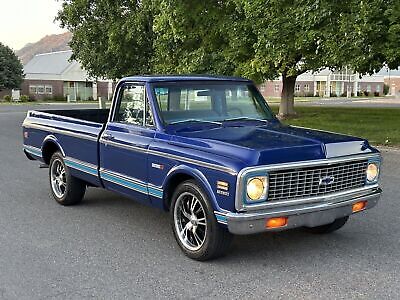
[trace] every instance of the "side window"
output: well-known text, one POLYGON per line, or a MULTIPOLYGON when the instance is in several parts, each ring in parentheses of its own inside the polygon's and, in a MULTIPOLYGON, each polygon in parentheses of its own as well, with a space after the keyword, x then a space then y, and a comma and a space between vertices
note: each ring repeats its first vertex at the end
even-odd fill
POLYGON ((145 122, 147 127, 153 127, 154 125, 153 115, 152 112, 149 99, 147 99, 146 102, 146 120, 145 122))
POLYGON ((145 87, 142 85, 137 85, 129 84, 122 88, 121 96, 117 113, 115 117, 115 121, 125 123, 139 125, 144 125, 145 97, 145 87))

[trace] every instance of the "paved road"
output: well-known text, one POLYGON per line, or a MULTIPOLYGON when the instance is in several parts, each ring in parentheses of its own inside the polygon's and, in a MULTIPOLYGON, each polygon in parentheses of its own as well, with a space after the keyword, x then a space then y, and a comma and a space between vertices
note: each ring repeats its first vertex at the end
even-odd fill
POLYGON ((383 187, 385 192, 380 204, 373 210, 354 216, 344 228, 336 233, 324 236, 312 235, 299 230, 274 234, 264 234, 236 238, 228 256, 214 261, 203 263, 193 261, 182 255, 173 238, 168 221, 168 215, 158 210, 141 205, 113 193, 93 188, 89 189, 82 204, 74 207, 62 207, 50 198, 46 170, 37 168, 37 163, 26 160, 21 151, 20 125, 24 117, 23 107, 16 111, 6 113, 7 107, 2 106, 0 112, 0 299, 76 299, 191 298, 247 299, 254 298, 312 299, 365 298, 400 299, 400 207, 399 203, 400 151, 384 151, 383 187))

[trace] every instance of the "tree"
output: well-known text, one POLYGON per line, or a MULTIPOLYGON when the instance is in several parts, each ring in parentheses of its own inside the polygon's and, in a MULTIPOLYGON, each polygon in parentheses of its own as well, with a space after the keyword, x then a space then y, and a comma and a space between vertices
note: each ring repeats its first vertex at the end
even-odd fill
POLYGON ((148 74, 152 72, 153 42, 153 1, 149 0, 138 1, 124 0, 104 0, 100 1, 86 0, 64 0, 57 18, 64 27, 74 34, 70 46, 73 51, 73 59, 77 59, 92 77, 106 77, 112 79, 120 78, 127 75, 138 74, 148 74))
POLYGON ((3 90, 10 89, 19 88, 23 80, 24 75, 23 72, 23 67, 20 61, 13 51, 9 47, 4 45, 0 42, 0 91, 3 90))
POLYGON ((371 73, 386 64, 391 67, 400 65, 400 6, 399 0, 351 0, 347 1, 321 0, 208 0, 201 1, 180 0, 64 0, 63 7, 57 18, 74 34, 71 45, 74 55, 93 76, 115 78, 130 74, 161 73, 165 74, 204 73, 246 76, 258 83, 281 76, 283 81, 283 88, 279 113, 283 118, 294 114, 294 88, 297 77, 307 71, 317 71, 323 68, 339 69, 346 66, 361 73, 371 73))

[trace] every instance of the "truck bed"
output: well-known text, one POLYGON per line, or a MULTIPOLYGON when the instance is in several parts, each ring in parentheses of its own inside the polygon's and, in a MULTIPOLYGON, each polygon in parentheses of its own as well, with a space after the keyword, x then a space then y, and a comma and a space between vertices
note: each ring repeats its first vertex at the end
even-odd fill
POLYGON ((97 123, 106 124, 109 114, 109 109, 72 109, 70 110, 36 110, 36 112, 43 113, 42 118, 45 114, 53 119, 57 119, 57 116, 67 117, 70 118, 92 122, 97 123))

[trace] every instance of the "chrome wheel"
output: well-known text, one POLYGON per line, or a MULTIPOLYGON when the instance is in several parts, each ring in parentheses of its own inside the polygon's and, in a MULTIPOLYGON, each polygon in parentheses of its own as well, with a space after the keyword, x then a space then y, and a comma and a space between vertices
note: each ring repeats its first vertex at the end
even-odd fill
POLYGON ((205 210, 202 204, 195 195, 189 192, 185 192, 180 194, 176 201, 174 209, 174 224, 177 235, 180 241, 184 246, 186 248, 192 251, 196 251, 200 249, 206 240, 207 230, 207 222, 205 210))
POLYGON ((61 160, 57 158, 53 162, 51 166, 51 184, 52 190, 56 197, 61 198, 65 195, 67 186, 66 177, 65 167, 61 160))

